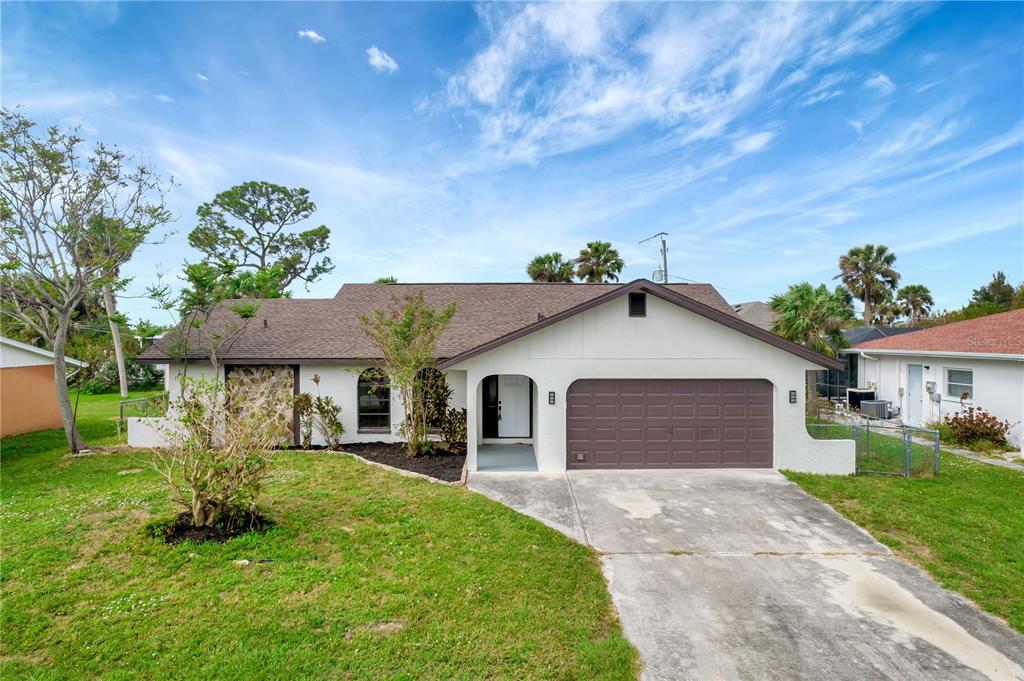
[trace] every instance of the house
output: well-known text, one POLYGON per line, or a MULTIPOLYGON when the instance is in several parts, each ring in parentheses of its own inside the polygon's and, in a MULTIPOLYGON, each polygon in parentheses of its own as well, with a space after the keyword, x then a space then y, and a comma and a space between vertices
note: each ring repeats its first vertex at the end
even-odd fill
MULTIPOLYGON (((854 353, 841 353, 838 358, 845 366, 841 369, 820 370, 816 372, 816 394, 829 399, 844 399, 847 395, 847 389, 858 387, 857 379, 858 371, 858 355, 854 353)), ((852 347, 862 342, 894 336, 917 331, 916 327, 859 326, 843 331, 847 346, 852 347)))
POLYGON ((733 306, 736 313, 740 318, 767 331, 772 331, 773 326, 778 318, 778 314, 766 303, 759 301, 752 301, 739 304, 733 306))
MULTIPOLYGON (((741 320, 712 286, 705 284, 658 284, 642 279, 626 284, 345 284, 333 300, 268 299, 232 344, 221 351, 226 376, 264 374, 268 380, 293 381, 296 390, 326 393, 342 405, 346 441, 393 441, 404 416, 373 370, 375 348, 361 330, 358 317, 422 290, 426 303, 436 308, 455 300, 457 312, 437 345, 438 367, 453 391, 451 405, 468 411, 467 463, 470 470, 522 469, 555 472, 573 468, 660 468, 769 467, 842 474, 854 472, 853 442, 811 440, 804 423, 804 372, 822 367, 839 368, 839 363, 741 320)), ((166 380, 173 397, 182 368, 158 342, 142 354, 139 360, 171 364, 166 380)), ((153 419, 130 419, 129 443, 143 447, 160 443, 153 419)), ((191 375, 210 374, 213 368, 196 348, 186 369, 191 375)), ((226 321, 216 314, 208 325, 212 330, 226 321)))
POLYGON ((1024 310, 1017 310, 894 336, 861 342, 843 352, 857 357, 858 365, 857 387, 874 388, 878 399, 890 401, 899 411, 904 424, 918 426, 937 421, 970 405, 981 407, 1001 419, 1011 422, 1010 441, 1020 447, 1024 417, 1024 310))
MULTIPOLYGON (((62 427, 62 421, 56 395, 53 353, 0 335, 0 437, 62 427)), ((65 357, 65 362, 76 370, 86 367, 86 363, 65 357)))

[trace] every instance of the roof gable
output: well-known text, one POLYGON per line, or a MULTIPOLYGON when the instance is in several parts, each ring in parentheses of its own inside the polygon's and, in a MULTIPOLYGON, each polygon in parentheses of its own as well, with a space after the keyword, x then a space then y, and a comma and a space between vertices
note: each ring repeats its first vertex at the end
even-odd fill
POLYGON ((643 279, 638 279, 597 296, 551 316, 539 319, 533 323, 449 358, 439 363, 440 368, 448 368, 472 357, 496 348, 631 292, 642 291, 651 294, 768 344, 808 360, 823 367, 839 369, 844 365, 837 360, 826 357, 803 346, 786 340, 768 331, 742 320, 729 309, 721 310, 678 293, 668 287, 643 279))

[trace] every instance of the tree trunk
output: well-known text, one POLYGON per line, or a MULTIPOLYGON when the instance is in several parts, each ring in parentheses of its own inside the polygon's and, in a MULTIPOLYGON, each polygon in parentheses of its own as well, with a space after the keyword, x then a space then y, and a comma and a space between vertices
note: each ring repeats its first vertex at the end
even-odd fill
POLYGON ((108 316, 118 373, 120 393, 121 398, 128 398, 128 387, 124 353, 118 325, 115 319, 116 311, 114 299, 108 285, 103 291, 103 297, 106 315, 108 316))
POLYGON ((70 323, 70 312, 60 312, 57 333, 53 341, 55 383, 57 400, 67 441, 71 452, 76 453, 86 447, 78 431, 75 421, 75 415, 71 404, 67 380, 66 365, 64 354, 66 349, 68 328, 70 323))
POLYGON ((806 371, 806 382, 807 406, 810 407, 812 401, 816 399, 817 395, 817 370, 806 371))

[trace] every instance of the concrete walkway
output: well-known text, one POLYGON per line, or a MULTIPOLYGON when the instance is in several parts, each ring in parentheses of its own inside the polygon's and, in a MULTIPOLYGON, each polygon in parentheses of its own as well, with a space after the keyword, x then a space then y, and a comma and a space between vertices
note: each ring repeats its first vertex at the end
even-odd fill
POLYGON ((598 550, 625 633, 641 653, 644 679, 1012 679, 1024 681, 1024 637, 957 594, 943 589, 920 570, 898 558, 863 531, 774 471, 695 470, 691 471, 593 471, 558 474, 473 473, 467 485, 598 550))

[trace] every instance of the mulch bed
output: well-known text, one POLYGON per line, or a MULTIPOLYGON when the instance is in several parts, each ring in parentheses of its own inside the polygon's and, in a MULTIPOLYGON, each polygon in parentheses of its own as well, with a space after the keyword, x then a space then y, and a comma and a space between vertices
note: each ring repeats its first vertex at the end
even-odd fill
POLYGON ((215 526, 197 528, 192 525, 192 515, 188 512, 181 512, 173 523, 159 528, 159 535, 167 543, 173 545, 190 539, 193 543, 212 542, 221 543, 250 532, 263 532, 273 526, 273 522, 265 516, 248 512, 237 514, 230 518, 222 518, 215 526))
POLYGON ((403 443, 379 442, 355 443, 345 444, 342 449, 369 460, 397 468, 422 474, 448 482, 456 482, 460 480, 466 457, 465 453, 453 453, 439 447, 431 454, 408 458, 403 443))

